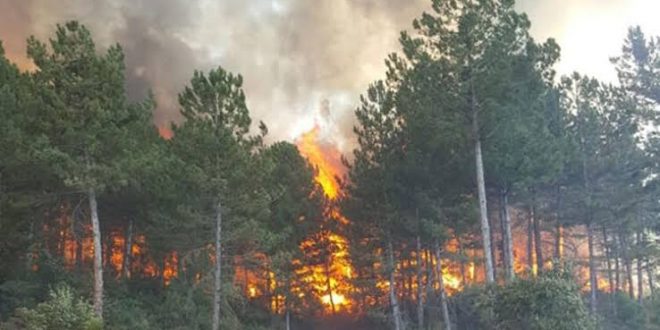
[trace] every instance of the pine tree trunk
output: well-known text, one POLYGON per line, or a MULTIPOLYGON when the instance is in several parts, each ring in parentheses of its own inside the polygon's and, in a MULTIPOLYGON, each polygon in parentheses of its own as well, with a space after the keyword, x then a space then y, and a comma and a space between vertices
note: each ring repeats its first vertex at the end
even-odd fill
POLYGON ((422 259, 421 255, 422 251, 421 241, 421 237, 417 235, 416 240, 416 251, 417 273, 417 315, 418 325, 420 329, 424 329, 424 299, 423 292, 424 294, 423 277, 422 259))
MULTIPOLYGON (((584 134, 582 125, 582 121, 578 120, 578 128, 581 160, 583 184, 585 191, 585 200, 586 216, 585 220, 587 228, 589 268, 590 296, 590 312, 595 315, 597 308, 597 302, 596 298, 597 288, 597 280, 596 267, 594 257, 594 239, 592 219, 593 219, 592 208, 591 183, 587 161, 587 151, 586 151, 584 134)), ((575 102, 578 106, 577 113, 581 115, 581 111, 579 108, 579 102, 575 102)))
POLYGON ((290 324, 290 311, 288 307, 286 311, 285 322, 286 330, 290 330, 291 329, 290 324))
POLYGON ((614 236, 613 234, 615 253, 615 265, 614 263, 615 271, 615 285, 616 291, 621 291, 622 287, 621 283, 620 254, 620 243, 616 234, 614 236))
POLYGON ((216 216, 215 259, 214 286, 213 314, 212 327, 213 330, 218 330, 220 326, 221 292, 222 246, 221 233, 222 235, 222 203, 218 200, 216 207, 216 216))
POLYGON ((437 240, 434 245, 435 245, 436 262, 438 271, 438 280, 440 292, 441 307, 443 316, 443 322, 445 326, 445 330, 451 330, 451 322, 448 309, 447 298, 444 282, 442 274, 442 258, 441 252, 440 245, 437 240))
POLYGON ((123 266, 123 272, 124 278, 128 279, 131 275, 130 271, 132 252, 133 230, 133 218, 129 219, 126 237, 125 242, 125 250, 123 266))
POLYGON ((77 237, 76 242, 76 263, 78 271, 82 271, 83 265, 83 248, 84 234, 85 236, 84 230, 80 230, 78 231, 83 233, 77 237))
POLYGON ((95 314, 102 319, 103 317, 103 275, 102 252, 100 225, 98 215, 98 208, 97 204, 96 193, 94 189, 90 188, 88 191, 89 204, 91 216, 93 236, 94 250, 94 297, 93 302, 95 314))
POLYGON ((507 280, 512 281, 515 276, 514 267, 513 248, 511 228, 511 223, 509 214, 508 209, 508 190, 503 190, 501 193, 501 212, 503 232, 503 243, 505 272, 507 280))
MULTIPOLYGON (((649 292, 652 298, 655 294, 655 285, 654 280, 655 269, 654 265, 648 257, 646 259, 646 267, 647 275, 649 286, 649 292)), ((644 233, 644 240, 647 241, 648 239, 646 233, 644 233)))
POLYGON ((595 260, 594 249, 594 238, 593 229, 590 221, 587 225, 588 246, 589 260, 589 271, 590 293, 590 310, 593 315, 595 315, 597 308, 597 277, 595 260))
POLYGON ((534 249, 533 228, 533 224, 531 212, 530 213, 530 217, 528 218, 527 231, 527 248, 526 250, 527 254, 527 258, 528 268, 532 275, 535 275, 534 249))
POLYGON ((336 311, 331 283, 330 263, 329 256, 328 256, 326 261, 325 263, 326 281, 326 285, 332 312, 334 314, 336 311))
MULTIPOLYGON (((491 253, 491 259, 493 263, 493 276, 495 280, 497 280, 498 274, 498 251, 501 251, 503 253, 501 246, 498 246, 496 238, 496 224, 491 223, 489 226, 490 231, 491 253)), ((501 255, 499 255, 499 259, 503 259, 501 255)), ((488 219, 491 221, 491 218, 488 219)))
POLYGON ((613 315, 617 315, 617 308, 615 298, 613 294, 615 290, 611 258, 612 254, 606 227, 604 225, 602 228, 603 240, 603 244, 605 252, 606 265, 607 269, 607 274, 610 296, 609 294, 609 299, 611 310, 612 308, 613 315))
MULTIPOLYGON (((106 236, 104 244, 103 242, 102 245, 102 251, 106 255, 102 257, 103 263, 103 268, 105 272, 105 267, 109 267, 111 271, 115 272, 115 270, 112 266, 111 260, 112 258, 112 251, 113 245, 112 232, 111 232, 106 236)), ((113 275, 119 275, 114 273, 113 273, 113 275)))
POLYGON ((485 187, 485 182, 483 162, 480 136, 479 132, 478 115, 476 107, 476 97, 473 89, 472 88, 470 104, 472 115, 472 130, 474 141, 475 160, 478 196, 479 204, 480 217, 485 263, 486 277, 487 283, 492 283, 495 281, 494 274, 494 266, 492 256, 492 250, 490 236, 490 226, 488 218, 487 205, 487 199, 485 187))
POLYGON ((652 264, 650 260, 647 260, 647 269, 646 267, 648 280, 649 285, 650 295, 653 296, 655 295, 655 268, 653 264, 652 264))
POLYGON ((286 290, 286 294, 284 298, 285 318, 285 328, 286 330, 290 330, 291 326, 290 327, 290 322, 291 300, 291 281, 290 277, 287 276, 284 284, 286 290))
POLYGON ((467 285, 467 280, 466 261, 467 255, 466 253, 459 235, 457 235, 458 249, 460 256, 460 265, 461 283, 463 283, 463 285, 467 285))
MULTIPOLYGON (((643 294, 643 271, 641 253, 638 252, 637 259, 636 257, 637 275, 637 286, 638 292, 637 297, 639 302, 641 303, 642 302, 643 294)), ((638 230, 636 234, 637 245, 639 249, 641 249, 642 243, 641 230, 638 230)))
POLYGON ((390 301, 392 309, 394 328, 396 330, 403 330, 403 328, 400 310, 400 306, 398 305, 398 301, 396 291, 394 255, 393 254, 393 249, 391 240, 389 240, 387 244, 388 261, 389 281, 389 289, 390 301))
POLYGON ((608 236, 606 228, 604 226, 602 227, 603 241, 607 270, 607 274, 609 286, 610 293, 614 292, 614 282, 613 275, 610 249, 608 236))
POLYGON ((622 243, 624 264, 625 269, 626 283, 627 291, 631 299, 634 299, 633 277, 632 276, 632 261, 630 256, 628 243, 626 238, 624 234, 620 233, 620 242, 622 243))
POLYGON ((542 242, 540 224, 540 220, 536 211, 536 193, 535 189, 532 189, 532 209, 531 216, 533 225, 534 235, 534 240, 535 252, 536 260, 537 274, 543 273, 543 259, 542 242))
MULTIPOLYGON (((435 273, 432 254, 431 249, 425 250, 426 262, 425 261, 426 269, 426 297, 431 297, 434 289, 435 277, 435 273)), ((431 298, 427 298, 427 301, 431 298)))
POLYGON ((555 216, 556 226, 555 249, 555 258, 557 261, 561 261, 563 256, 562 257, 563 243, 563 228, 561 218, 561 186, 557 183, 556 190, 556 205, 555 216))
POLYGON ((556 228, 555 247, 555 258, 559 261, 561 261, 563 257, 562 253, 563 247, 563 230, 564 230, 562 225, 558 223, 556 228))

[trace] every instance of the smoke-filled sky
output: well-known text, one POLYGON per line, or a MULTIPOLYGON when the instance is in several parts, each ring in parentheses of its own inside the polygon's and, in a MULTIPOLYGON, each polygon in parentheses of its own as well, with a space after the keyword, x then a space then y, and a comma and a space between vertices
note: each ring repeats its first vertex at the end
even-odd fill
MULTIPOLYGON (((53 33, 55 24, 76 18, 90 27, 100 47, 119 41, 126 52, 128 91, 132 98, 144 97, 149 89, 154 90, 159 106, 154 119, 158 126, 177 119, 176 95, 191 76, 194 69, 206 70, 219 65, 244 76, 246 93, 253 118, 264 121, 268 125, 272 138, 291 140, 314 125, 315 121, 330 123, 330 134, 347 138, 338 140, 340 144, 350 140, 353 119, 352 112, 357 105, 359 96, 370 82, 383 77, 385 55, 398 49, 398 35, 401 30, 410 28, 412 19, 431 7, 429 0, 86 0, 0 0, 0 37, 10 58, 23 67, 30 66, 25 57, 25 39, 32 33, 43 40, 53 33)), ((660 10, 660 0, 519 0, 518 7, 529 14, 532 22, 532 33, 539 40, 554 36, 562 47, 562 60, 558 67, 561 74, 576 70, 610 81, 616 80, 608 58, 618 54, 628 26, 640 24, 647 34, 660 35, 660 20, 655 19, 660 10)))

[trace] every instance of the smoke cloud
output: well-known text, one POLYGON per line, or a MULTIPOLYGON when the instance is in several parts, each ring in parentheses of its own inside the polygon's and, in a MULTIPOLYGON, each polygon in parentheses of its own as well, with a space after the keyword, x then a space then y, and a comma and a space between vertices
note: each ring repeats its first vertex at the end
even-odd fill
POLYGON ((332 122, 343 136, 350 137, 353 123, 352 113, 357 103, 357 97, 370 82, 381 77, 384 71, 383 61, 388 53, 397 49, 398 33, 409 26, 411 21, 431 4, 426 0, 399 1, 395 0, 343 0, 321 1, 290 0, 254 1, 233 0, 225 1, 139 0, 96 1, 78 0, 50 1, 46 0, 8 1, 2 0, 0 6, 0 36, 11 59, 25 67, 25 39, 32 34, 43 40, 53 35, 55 24, 74 19, 82 22, 91 29, 99 46, 103 48, 118 41, 126 53, 128 94, 133 100, 145 97, 150 89, 154 92, 159 106, 153 120, 158 125, 179 121, 176 102, 177 94, 190 78, 195 69, 206 71, 219 65, 244 76, 245 88, 253 118, 264 121, 268 126, 273 139, 291 139, 314 126, 314 121, 332 122))
MULTIPOLYGON (((196 69, 206 71, 219 65, 230 71, 243 74, 248 102, 253 118, 264 121, 269 127, 271 138, 290 140, 322 121, 333 126, 337 136, 345 137, 338 142, 344 151, 351 145, 353 117, 359 94, 364 92, 370 82, 383 77, 384 69, 383 61, 387 54, 398 49, 399 31, 410 28, 411 20, 430 8, 431 0, 193 0, 58 0, 0 0, 0 36, 10 58, 23 67, 30 67, 25 57, 25 40, 31 33, 44 40, 53 34, 55 24, 74 19, 86 24, 92 31, 99 46, 103 47, 118 42, 125 49, 127 69, 127 89, 131 98, 140 100, 152 89, 159 104, 153 120, 159 126, 180 120, 177 109, 177 95, 196 69)), ((573 65, 587 65, 586 73, 595 74, 604 69, 610 56, 616 55, 627 26, 646 10, 658 7, 654 0, 613 0, 605 2, 593 0, 557 1, 521 0, 518 6, 529 13, 533 23, 532 31, 540 38, 556 36, 564 49, 560 71, 564 72, 580 68, 573 65), (576 30, 579 26, 593 28, 604 24, 617 26, 619 38, 612 39, 610 33, 590 34, 591 40, 582 40, 576 30), (607 15, 607 19, 598 19, 597 15, 607 15), (590 50, 598 50, 606 54, 595 54, 590 50), (588 67, 597 62, 597 67, 588 67)))

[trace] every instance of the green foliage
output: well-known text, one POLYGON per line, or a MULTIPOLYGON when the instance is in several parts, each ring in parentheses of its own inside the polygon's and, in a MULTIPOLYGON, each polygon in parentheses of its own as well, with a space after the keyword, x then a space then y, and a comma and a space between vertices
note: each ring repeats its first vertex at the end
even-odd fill
POLYGON ((0 315, 10 315, 17 307, 34 306, 42 293, 40 283, 33 280, 12 280, 6 281, 0 284, 0 315))
POLYGON ((124 88, 124 55, 119 45, 112 46, 103 55, 98 55, 89 29, 73 20, 57 27, 56 35, 47 45, 33 37, 28 40, 28 54, 38 68, 32 76, 37 88, 36 95, 44 104, 40 114, 45 134, 48 138, 49 145, 38 152, 36 156, 43 160, 52 162, 53 169, 69 187, 86 188, 122 187, 131 179, 123 164, 135 154, 138 140, 131 138, 137 129, 149 125, 151 104, 129 104, 124 88))
POLYGON ((551 274, 531 279, 519 279, 510 284, 495 290, 486 303, 492 311, 497 329, 533 329, 562 330, 595 329, 595 324, 589 315, 578 288, 574 281, 551 274))
POLYGON ((142 329, 146 330, 151 329, 155 329, 158 327, 153 327, 149 318, 157 319, 156 315, 151 315, 153 311, 148 310, 143 301, 129 295, 126 295, 121 297, 110 297, 106 299, 105 309, 104 313, 105 317, 105 328, 110 330, 133 329, 142 329))
POLYGON ((165 291, 160 301, 154 311, 157 316, 154 320, 154 325, 158 325, 160 329, 208 329, 211 327, 210 322, 211 308, 210 297, 202 292, 199 288, 193 288, 181 285, 175 282, 169 287, 165 291))
POLYGON ((92 307, 90 304, 76 297, 72 289, 67 286, 60 286, 50 291, 48 300, 39 304, 33 309, 20 308, 15 311, 15 315, 6 323, 2 325, 4 329, 54 330, 95 330, 104 328, 101 320, 95 317, 92 307))
POLYGON ((617 292, 611 295, 612 302, 616 307, 616 313, 608 313, 608 315, 603 315, 603 324, 606 324, 605 328, 610 329, 646 329, 646 318, 645 311, 640 304, 625 293, 617 291, 617 292))
POLYGON ((656 330, 660 329, 660 313, 657 312, 660 311, 660 293, 656 292, 654 295, 649 297, 644 300, 644 307, 646 312, 647 318, 647 322, 648 329, 652 330, 656 330))
POLYGON ((455 318, 452 322, 460 329, 489 329, 493 321, 492 311, 488 308, 484 308, 483 302, 486 298, 491 299, 492 291, 495 287, 469 286, 460 292, 450 297, 449 302, 451 307, 455 312, 455 318))

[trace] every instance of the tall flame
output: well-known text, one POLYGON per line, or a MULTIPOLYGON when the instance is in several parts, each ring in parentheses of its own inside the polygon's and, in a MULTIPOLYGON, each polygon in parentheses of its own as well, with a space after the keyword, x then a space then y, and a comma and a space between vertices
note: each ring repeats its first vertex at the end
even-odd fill
MULTIPOLYGON (((303 281, 311 286, 319 295, 320 301, 326 308, 326 312, 334 312, 344 310, 349 310, 352 305, 348 295, 352 289, 350 282, 353 272, 353 268, 349 258, 347 239, 340 234, 325 230, 318 233, 318 236, 309 238, 301 244, 301 249, 307 254, 311 254, 314 249, 323 249, 327 254, 325 264, 319 264, 303 267, 300 272, 303 277, 303 281)), ((341 154, 333 144, 323 144, 320 138, 320 129, 317 125, 311 130, 305 133, 297 140, 297 145, 300 152, 316 169, 315 180, 322 188, 326 196, 330 202, 335 201, 340 193, 340 188, 336 180, 345 170, 341 162, 341 154)), ((345 226, 349 222, 332 202, 325 215, 345 226)))
POLYGON ((335 200, 339 193, 339 187, 335 178, 343 173, 344 169, 341 163, 341 155, 338 150, 331 145, 322 145, 320 142, 320 127, 316 125, 313 129, 301 135, 297 142, 297 146, 300 152, 311 164, 317 168, 317 172, 315 179, 322 187, 329 200, 335 200))

